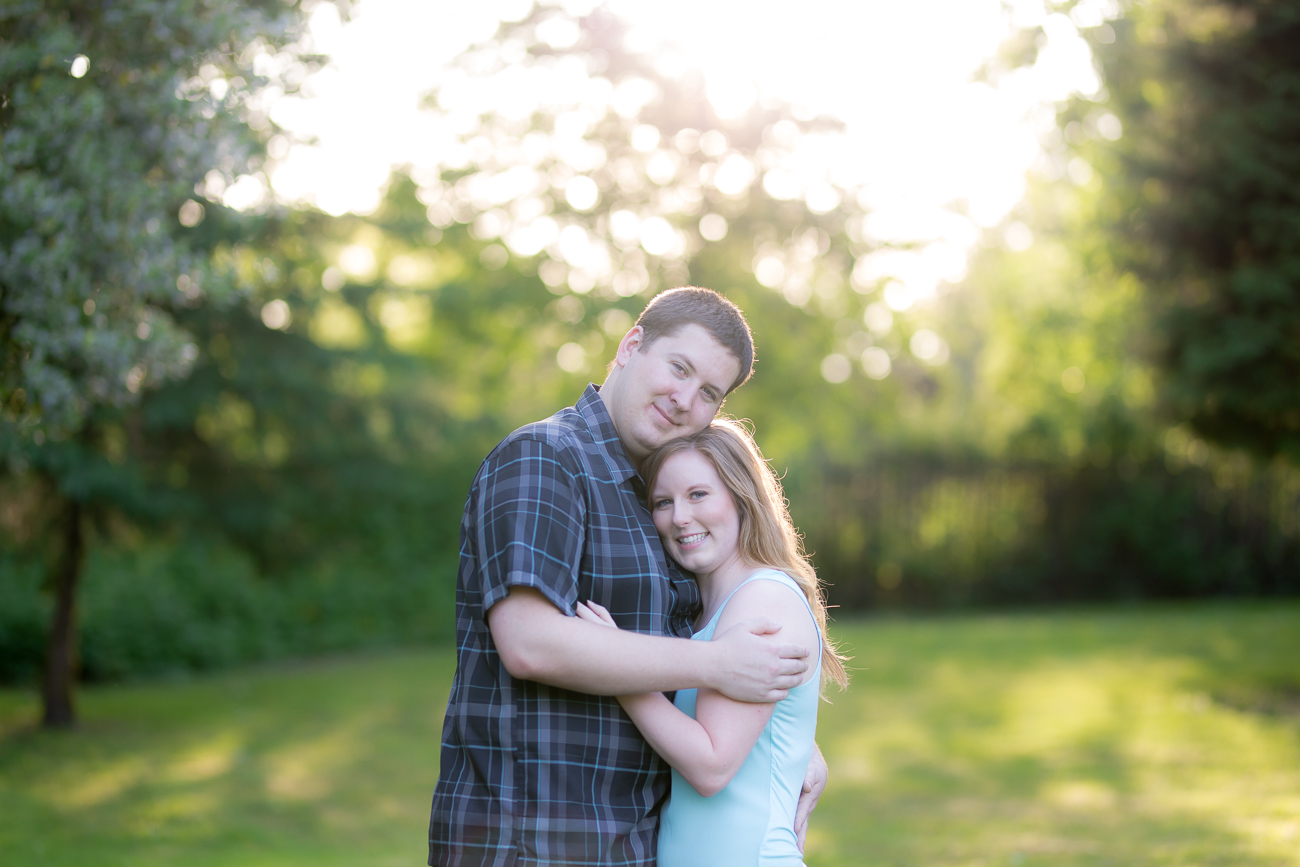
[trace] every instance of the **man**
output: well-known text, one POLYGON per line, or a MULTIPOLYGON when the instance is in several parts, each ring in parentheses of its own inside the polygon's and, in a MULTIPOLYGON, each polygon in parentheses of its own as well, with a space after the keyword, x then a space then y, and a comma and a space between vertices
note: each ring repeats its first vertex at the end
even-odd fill
MULTIPOLYGON (((665 558, 648 510, 636 465, 660 444, 707 427, 729 393, 748 379, 753 365, 753 340, 739 308, 711 290, 687 287, 659 294, 623 339, 602 387, 590 386, 576 405, 512 433, 485 459, 472 486, 462 522, 457 597, 458 664, 444 723, 441 770, 431 809, 429 864, 442 867, 556 864, 654 865, 658 815, 669 786, 669 768, 647 745, 612 695, 710 686, 740 701, 779 701, 806 673, 808 649, 773 640, 774 624, 755 621, 709 642, 686 641, 699 608, 698 589, 665 558), (573 618, 575 602, 593 599, 608 609, 622 628, 617 632, 573 618)), ((824 787, 825 767, 818 754, 811 769, 801 822, 824 787)))

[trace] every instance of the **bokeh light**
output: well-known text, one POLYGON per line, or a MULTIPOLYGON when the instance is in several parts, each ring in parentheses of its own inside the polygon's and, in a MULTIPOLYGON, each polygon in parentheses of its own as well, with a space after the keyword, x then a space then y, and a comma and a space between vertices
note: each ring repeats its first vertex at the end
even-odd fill
POLYGON ((821 365, 821 374, 826 381, 835 384, 845 382, 851 374, 851 365, 849 361, 843 354, 833 353, 824 358, 821 365))
MULTIPOLYGON (((849 202, 866 214, 846 227, 855 242, 876 252, 860 257, 849 284, 864 295, 885 287, 884 302, 895 312, 906 311, 965 274, 966 257, 982 228, 1000 223, 1024 194, 1025 174, 1042 156, 1040 137, 1055 127, 1055 104, 1072 93, 1094 93, 1101 87, 1079 28, 1099 26, 1119 13, 1113 0, 1083 0, 1067 15, 1053 12, 1040 0, 920 0, 907 4, 851 4, 822 0, 756 14, 752 4, 611 0, 604 5, 631 26, 624 45, 652 59, 660 75, 700 74, 713 111, 721 118, 739 118, 774 99, 793 105, 801 118, 834 117, 840 127, 803 130, 787 119, 764 129, 757 162, 734 148, 722 130, 685 128, 666 134, 643 119, 644 110, 660 97, 658 84, 636 75, 606 76, 576 55, 557 54, 551 63, 526 63, 525 45, 509 41, 467 56, 472 45, 486 45, 502 22, 520 21, 542 9, 532 37, 560 53, 585 38, 574 20, 601 5, 591 0, 501 0, 467 5, 438 0, 356 0, 346 23, 329 2, 315 6, 306 43, 332 58, 326 69, 305 78, 301 95, 264 94, 262 108, 287 131, 272 143, 266 178, 213 179, 210 192, 234 208, 261 208, 271 190, 285 200, 310 202, 331 214, 374 210, 393 167, 409 166, 434 227, 472 221, 474 235, 521 257, 560 260, 536 265, 548 287, 585 293, 597 288, 632 295, 653 282, 648 274, 728 235, 729 215, 704 212, 705 192, 741 202, 755 189, 778 201, 799 201, 813 214, 829 213, 849 202), (1035 25, 1045 33, 1034 65, 982 81, 975 77, 1010 32, 1035 25), (610 208, 605 235, 579 235, 552 200, 580 215, 610 208), (610 116, 625 121, 631 153, 620 153, 596 128, 610 116), (507 141, 474 133, 486 114, 519 133, 507 141), (553 132, 529 128, 538 112, 555 115, 553 132), (623 195, 653 203, 633 210, 618 204, 623 195), (468 171, 453 183, 439 176, 445 171, 468 171), (694 218, 685 233, 678 215, 694 218)), ((814 297, 814 266, 785 249, 763 249, 753 259, 756 279, 802 307, 814 297)), ((1075 160, 1066 169, 1076 184, 1092 182, 1092 167, 1075 160)), ((1123 132, 1112 114, 1098 120, 1098 134, 1113 140, 1123 132)), ((259 57, 262 70, 284 73, 282 57, 259 57)), ((1024 234, 1013 228, 1005 238, 1012 250, 1028 246, 1024 234)))
POLYGON ((286 329, 291 322, 291 311, 287 303, 279 298, 265 304, 261 309, 261 320, 266 327, 273 329, 286 329))
POLYGON ((888 353, 884 348, 872 346, 863 351, 860 361, 864 372, 868 377, 874 380, 882 380, 889 376, 892 368, 892 363, 888 353))

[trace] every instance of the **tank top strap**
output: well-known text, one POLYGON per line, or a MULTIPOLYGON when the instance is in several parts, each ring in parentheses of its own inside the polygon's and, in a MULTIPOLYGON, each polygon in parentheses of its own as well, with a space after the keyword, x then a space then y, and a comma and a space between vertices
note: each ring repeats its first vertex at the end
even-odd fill
POLYGON ((741 586, 755 580, 771 580, 784 585, 794 590, 810 616, 815 618, 810 604, 803 589, 794 578, 784 571, 772 568, 763 568, 748 578, 735 590, 739 590, 741 586))
POLYGON ((707 633, 711 637, 722 614, 732 597, 742 588, 749 583, 756 580, 770 580, 784 585, 796 591, 808 614, 815 620, 811 606, 803 590, 793 578, 783 571, 767 567, 758 570, 735 587, 724 599, 722 603, 706 625, 696 633, 707 633))

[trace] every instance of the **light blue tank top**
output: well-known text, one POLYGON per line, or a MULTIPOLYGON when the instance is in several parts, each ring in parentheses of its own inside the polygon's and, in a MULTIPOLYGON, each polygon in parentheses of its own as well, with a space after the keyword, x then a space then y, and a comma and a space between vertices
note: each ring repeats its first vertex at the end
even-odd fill
MULTIPOLYGON (((662 810, 658 846, 659 867, 803 867, 793 827, 796 808, 814 743, 821 667, 819 646, 816 669, 812 677, 775 705, 773 715, 741 768, 725 789, 705 799, 674 769, 669 801, 662 810)), ((797 593, 812 617, 805 595, 794 580, 784 573, 766 568, 747 579, 740 586, 755 580, 773 580, 790 587, 797 593)), ((689 689, 677 691, 674 704, 694 719, 697 690, 689 689)), ((694 640, 711 640, 730 595, 704 628, 692 635, 694 640)))

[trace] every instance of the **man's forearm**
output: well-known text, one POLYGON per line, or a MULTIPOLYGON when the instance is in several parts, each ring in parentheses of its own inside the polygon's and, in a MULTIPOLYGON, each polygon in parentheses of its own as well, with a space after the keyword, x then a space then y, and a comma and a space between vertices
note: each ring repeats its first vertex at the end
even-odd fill
POLYGON ((488 612, 489 625, 503 663, 512 676, 597 695, 610 695, 664 691, 713 685, 708 676, 716 666, 710 642, 643 634, 598 626, 564 614, 536 591, 517 589, 488 612))
POLYGON ((641 634, 590 623, 562 612, 537 590, 516 587, 487 613, 492 638, 510 675, 592 694, 612 695, 710 687, 740 702, 774 702, 785 698, 789 690, 800 684, 809 667, 807 647, 771 640, 781 624, 763 618, 745 622, 708 642, 641 634))

